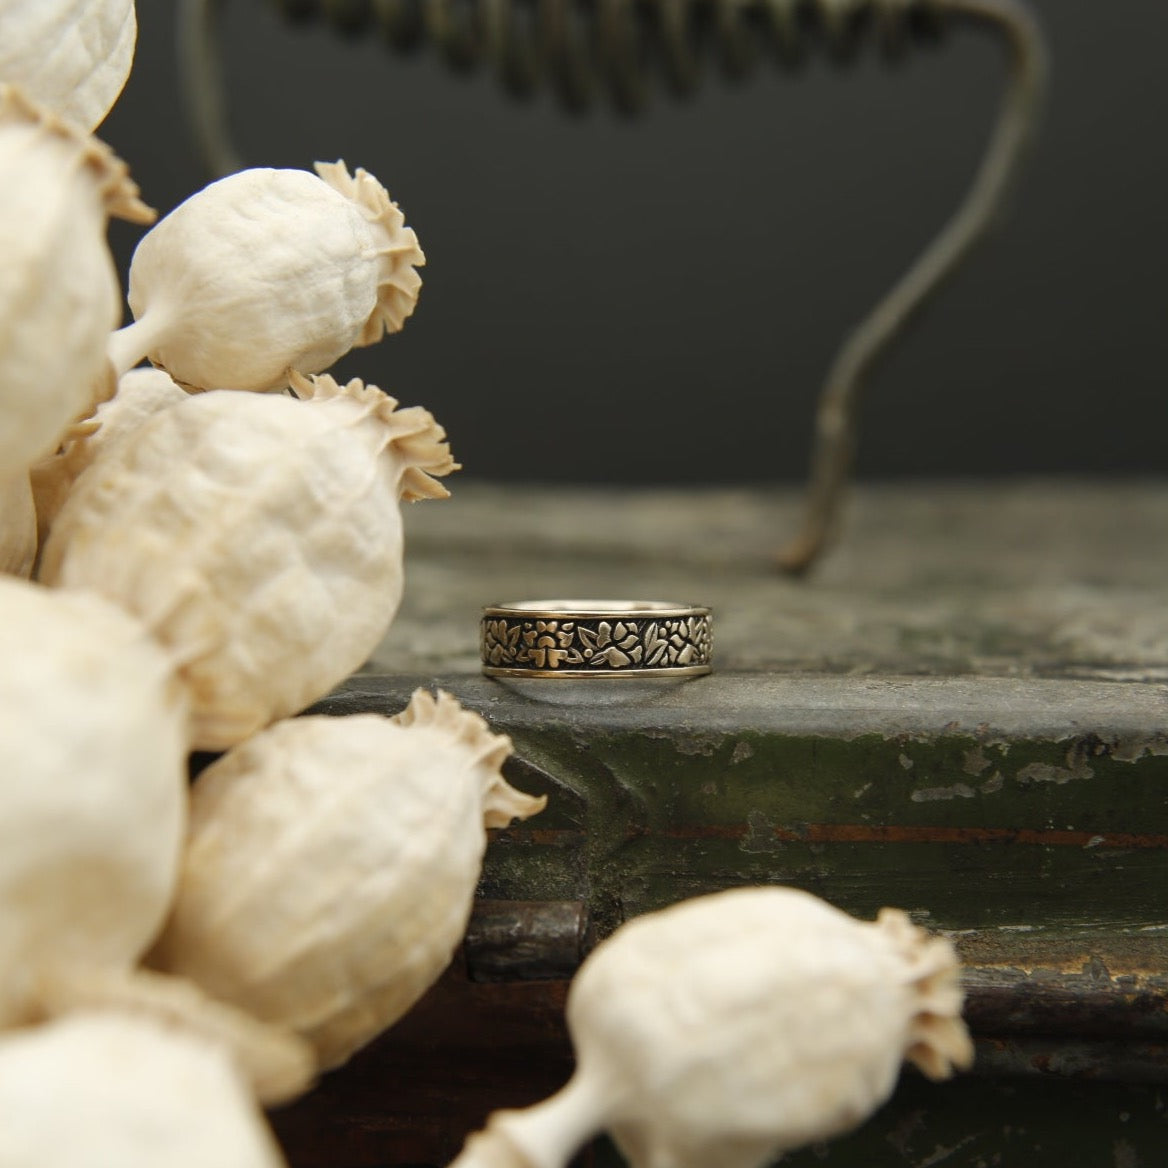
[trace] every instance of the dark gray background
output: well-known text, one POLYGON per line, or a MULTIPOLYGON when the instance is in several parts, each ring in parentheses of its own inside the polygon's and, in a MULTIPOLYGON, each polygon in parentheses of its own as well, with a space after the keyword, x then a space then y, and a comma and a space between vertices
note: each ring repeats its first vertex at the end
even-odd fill
MULTIPOLYGON (((418 232, 429 261, 419 309, 401 334, 349 356, 341 367, 437 414, 468 474, 500 480, 674 482, 790 481, 804 475, 814 398, 836 343, 940 225, 964 191, 989 133, 1004 71, 995 40, 960 29, 891 68, 871 49, 842 70, 817 53, 796 75, 766 65, 741 86, 711 75, 696 98, 681 103, 658 89, 647 116, 626 122, 603 106, 580 120, 565 116, 548 92, 525 105, 506 96, 492 75, 454 76, 432 51, 401 58, 371 37, 347 41, 324 23, 289 25, 269 0, 223 0, 226 73, 235 138, 249 164, 308 167, 318 158, 365 166, 387 185, 418 232)), ((1166 255, 1168 5, 1142 0, 1040 0, 1055 69, 1048 116, 1007 218, 873 378, 864 410, 859 467, 866 478, 1000 474, 1145 474, 1165 471, 1166 255)), ((165 212, 205 181, 180 102, 170 0, 139 0, 139 52, 130 85, 100 133, 129 161, 148 201, 165 212)), ((113 240, 124 267, 141 230, 117 225, 113 240)))

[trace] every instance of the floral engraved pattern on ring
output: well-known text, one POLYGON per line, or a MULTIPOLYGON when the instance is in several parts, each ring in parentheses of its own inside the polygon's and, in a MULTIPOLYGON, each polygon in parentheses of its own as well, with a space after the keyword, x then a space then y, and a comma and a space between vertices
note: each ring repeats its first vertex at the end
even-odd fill
POLYGON ((709 664, 711 647, 709 618, 704 616, 596 618, 510 617, 484 618, 481 630, 481 654, 483 662, 491 667, 523 669, 551 672, 562 670, 608 672, 704 667, 709 664))

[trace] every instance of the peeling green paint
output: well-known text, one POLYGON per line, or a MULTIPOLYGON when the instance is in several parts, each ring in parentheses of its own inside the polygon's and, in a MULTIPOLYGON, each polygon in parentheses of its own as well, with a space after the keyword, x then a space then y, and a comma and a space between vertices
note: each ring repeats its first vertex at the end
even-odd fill
MULTIPOLYGON (((517 786, 550 796, 547 812, 500 835, 486 855, 483 892, 496 898, 579 898, 587 901, 600 934, 627 917, 688 896, 737 884, 780 881, 807 888, 852 912, 870 916, 888 903, 904 906, 938 926, 955 930, 1032 925, 1055 929, 1094 921, 1125 929, 1163 922, 1168 869, 1168 706, 1155 702, 1142 711, 1131 686, 1056 687, 1048 693, 1073 704, 1025 703, 1030 689, 958 687, 932 679, 856 687, 785 681, 773 703, 763 703, 769 681, 746 679, 695 689, 679 687, 638 705, 549 705, 517 699, 478 679, 461 679, 450 687, 513 738, 518 755, 517 786), (823 692, 824 704, 793 715, 779 703, 823 692)), ((411 680, 358 679, 352 699, 340 691, 337 709, 400 705, 411 680)))

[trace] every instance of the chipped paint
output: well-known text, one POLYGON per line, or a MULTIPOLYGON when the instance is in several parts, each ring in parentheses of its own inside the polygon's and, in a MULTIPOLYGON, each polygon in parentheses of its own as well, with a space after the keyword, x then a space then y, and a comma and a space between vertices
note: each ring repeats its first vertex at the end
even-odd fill
POLYGON ((984 794, 991 794, 996 793, 1002 789, 1004 785, 1004 779, 1000 771, 995 771, 989 779, 979 787, 980 792, 984 794))
POLYGON ((1015 777, 1020 784, 1027 785, 1033 783, 1046 783, 1061 785, 1074 781, 1090 779, 1095 775, 1093 769, 1080 761, 1077 765, 1070 767, 1061 767, 1037 762, 1029 764, 1018 771, 1015 777))
POLYGON ((1108 752, 1114 760, 1124 762, 1135 762, 1146 755, 1155 756, 1168 756, 1168 735, 1160 733, 1145 736, 1137 735, 1116 738, 1109 746, 1108 752))
POLYGON ((964 783, 958 783, 948 787, 938 787, 914 790, 909 798, 914 802, 926 802, 943 801, 958 798, 973 798, 975 794, 974 790, 964 783))
POLYGON ((955 1144, 950 1146, 936 1145, 932 1153, 922 1160, 916 1163, 915 1168, 931 1168, 946 1161, 977 1138, 976 1134, 972 1134, 962 1139, 955 1144))
MULTIPOLYGON (((725 740, 722 735, 711 732, 694 731, 677 733, 665 732, 657 727, 643 729, 641 733, 645 739, 669 744, 678 754, 685 756, 713 757, 724 744, 725 740)), ((590 744, 589 736, 576 731, 577 741, 590 744)))
POLYGON ((982 723, 977 728, 977 739, 983 749, 996 749, 1003 758, 1008 755, 1013 744, 1009 739, 1002 737, 991 730, 988 724, 982 723))
POLYGON ((975 777, 979 776, 983 772, 991 765, 991 761, 986 755, 981 743, 964 753, 963 764, 963 769, 966 774, 975 777))
POLYGON ((853 799, 859 799, 864 795, 872 788, 873 784, 872 782, 868 782, 853 792, 853 799))
POLYGON ((777 851, 782 846, 777 829, 761 810, 751 810, 747 817, 747 829, 739 844, 741 850, 748 853, 761 853, 777 851))
POLYGON ((914 763, 912 759, 908 757, 905 753, 901 752, 899 755, 899 762, 902 768, 908 771, 912 770, 914 763))
POLYGON ((711 757, 715 754, 720 744, 720 739, 711 735, 697 734, 671 736, 676 750, 681 754, 694 756, 711 757))
POLYGON ((730 757, 730 764, 735 765, 744 761, 748 760, 754 756, 754 749, 748 741, 740 740, 735 745, 730 757))

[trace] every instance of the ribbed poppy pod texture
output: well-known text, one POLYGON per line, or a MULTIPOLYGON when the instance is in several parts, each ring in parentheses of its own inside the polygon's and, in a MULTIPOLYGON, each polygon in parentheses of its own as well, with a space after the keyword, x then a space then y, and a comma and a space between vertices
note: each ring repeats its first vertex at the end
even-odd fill
POLYGON ((961 1019, 956 955, 949 941, 927 935, 898 910, 884 909, 876 922, 860 922, 809 894, 785 887, 742 888, 694 899, 626 923, 587 958, 568 993, 567 1018, 577 1058, 577 1072, 561 1092, 530 1110, 497 1113, 454 1162, 457 1168, 562 1168, 584 1141, 606 1129, 634 1168, 759 1168, 786 1151, 845 1132, 858 1124, 890 1096, 905 1057, 937 1080, 972 1062, 972 1046, 961 1019))
POLYGON ((490 733, 482 719, 445 694, 418 691, 397 719, 373 715, 298 718, 275 725, 232 750, 204 771, 193 788, 190 833, 174 910, 150 962, 201 984, 208 993, 297 1032, 313 1043, 322 1069, 338 1065, 404 1014, 447 966, 466 926, 486 844, 486 827, 502 826, 540 811, 545 803, 508 786, 499 769, 511 748, 509 739, 490 733))
POLYGON ((261 169, 244 170, 211 184, 166 215, 139 243, 130 266, 128 299, 135 321, 111 337, 109 352, 118 375, 147 357, 189 389, 273 390, 288 386, 290 368, 306 375, 323 371, 355 346, 374 343, 388 331, 398 331, 413 310, 422 280, 415 269, 426 262, 415 234, 380 183, 361 168, 353 175, 342 162, 316 165, 317 171, 261 169))
POLYGON ((258 1107, 227 1056, 214 1045, 174 1031, 150 1019, 110 1013, 93 1013, 60 1020, 35 1028, 0 1036, 0 1168, 280 1168, 285 1163, 258 1107))
POLYGON ((317 1069, 315 1054, 307 1043, 285 1027, 262 1022, 246 1012, 209 996, 191 981, 141 967, 132 969, 102 969, 80 966, 39 974, 35 982, 36 1022, 80 1014, 113 1012, 148 1019, 174 1032, 186 1034, 215 1046, 229 1057, 258 1102, 265 1105, 281 1104, 298 1097, 313 1084, 317 1069))
POLYGON ((129 970, 153 941, 164 920, 177 879, 186 813, 187 699, 172 662, 138 621, 95 595, 58 593, 23 581, 0 577, 0 826, 0 1027, 20 1021, 31 1007, 37 977, 60 969, 129 970))
POLYGON ((121 290, 105 235, 109 215, 147 223, 154 215, 139 199, 124 164, 105 146, 27 99, 14 86, 0 85, 0 311, 0 476, 25 471, 39 458, 51 452, 73 419, 106 393, 94 389, 109 376, 106 353, 110 332, 121 320, 121 290))
POLYGON ((99 457, 77 480, 52 529, 42 557, 40 579, 58 586, 92 588, 139 617, 175 656, 192 695, 192 744, 199 749, 226 749, 274 720, 299 712, 360 667, 384 635, 403 594, 401 500, 445 497, 446 491, 433 477, 455 469, 443 431, 424 408, 402 408, 375 387, 323 377, 294 380, 305 399, 218 391, 195 395, 157 414, 107 457, 99 457))
POLYGON ((132 66, 137 30, 134 0, 5 0, 0 6, 0 81, 18 84, 31 98, 82 129, 90 132, 104 119, 124 87, 132 66))
POLYGON ((60 449, 33 465, 31 479, 39 538, 43 542, 77 478, 99 455, 108 453, 133 435, 145 421, 190 396, 163 371, 148 367, 131 369, 119 379, 114 396, 98 405, 91 418, 71 429, 60 449))

